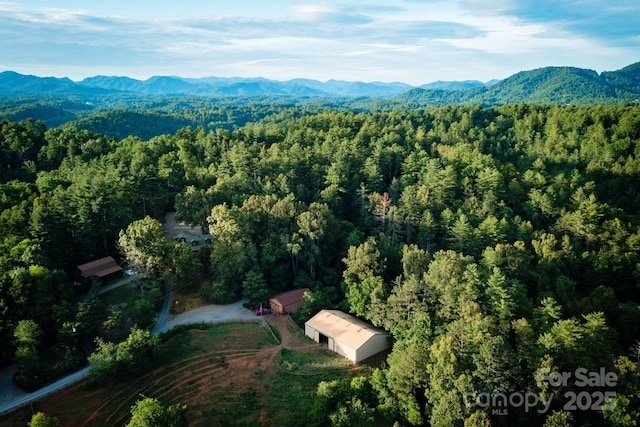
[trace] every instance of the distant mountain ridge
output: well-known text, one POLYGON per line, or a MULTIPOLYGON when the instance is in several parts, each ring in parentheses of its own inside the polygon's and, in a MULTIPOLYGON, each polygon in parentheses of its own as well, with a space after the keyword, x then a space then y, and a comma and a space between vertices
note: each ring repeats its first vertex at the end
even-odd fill
POLYGON ((499 105, 511 103, 557 104, 561 105, 570 104, 584 105, 589 104, 611 104, 619 102, 638 102, 640 98, 640 61, 617 71, 598 73, 593 70, 571 67, 548 67, 527 71, 522 71, 496 83, 463 90, 454 90, 450 91, 419 88, 413 89, 390 100, 391 104, 416 107, 430 105, 461 104, 499 105))
POLYGON ((30 96, 34 95, 49 96, 64 96, 71 93, 77 96, 87 95, 92 96, 101 95, 109 92, 98 88, 86 88, 79 85, 68 78, 40 77, 29 75, 23 75, 13 71, 0 72, 0 96, 30 96))
POLYGON ((262 78, 224 78, 220 77, 184 78, 173 76, 155 76, 145 80, 137 80, 129 77, 105 76, 90 77, 78 82, 66 78, 40 77, 20 74, 13 71, 0 72, 0 98, 53 98, 100 104, 115 98, 128 99, 139 97, 190 96, 221 97, 309 97, 374 98, 380 100, 380 105, 414 107, 434 105, 474 103, 484 105, 498 105, 517 102, 534 103, 578 104, 628 102, 636 102, 640 97, 640 62, 616 71, 598 73, 592 70, 572 67, 546 67, 517 73, 501 81, 482 82, 474 80, 455 82, 438 81, 417 87, 402 83, 358 82, 331 80, 324 82, 302 78, 285 81, 279 81, 262 78))
POLYGON ((464 81, 438 81, 430 83, 420 86, 420 88, 428 90, 463 90, 472 89, 480 87, 487 86, 494 84, 498 82, 498 80, 493 80, 489 82, 485 83, 480 81, 474 80, 468 80, 464 81))
POLYGON ((124 77, 115 77, 97 76, 82 80, 77 84, 87 87, 159 95, 191 95, 214 96, 331 96, 366 97, 393 96, 410 90, 412 86, 400 83, 375 83, 352 82, 332 80, 325 82, 307 79, 296 79, 285 81, 277 81, 264 78, 224 78, 220 77, 186 78, 171 76, 155 76, 143 81, 124 77))

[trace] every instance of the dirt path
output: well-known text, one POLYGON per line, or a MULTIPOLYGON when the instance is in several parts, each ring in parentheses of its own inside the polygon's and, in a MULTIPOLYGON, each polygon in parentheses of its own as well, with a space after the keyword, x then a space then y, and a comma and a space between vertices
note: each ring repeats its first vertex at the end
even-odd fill
MULTIPOLYGON (((209 305, 195 308, 169 319, 171 295, 167 294, 165 298, 165 303, 153 332, 165 332, 178 325, 200 323, 257 322, 267 321, 279 330, 282 341, 280 345, 270 350, 264 348, 263 352, 271 353, 271 358, 276 358, 280 348, 311 349, 318 348, 317 344, 308 343, 296 333, 304 334, 288 316, 268 316, 262 319, 243 306, 244 300, 228 305, 209 305)), ((14 386, 11 378, 13 373, 9 368, 0 372, 5 374, 6 380, 0 388, 0 414, 10 412, 26 404, 32 404, 41 398, 77 383, 88 376, 88 368, 84 368, 47 386, 33 393, 26 393, 14 386), (3 386, 6 381, 7 387, 3 386)), ((198 228, 194 229, 184 224, 175 222, 175 213, 169 213, 165 218, 165 233, 170 241, 171 232, 179 230, 187 230, 192 233, 203 232, 198 228)), ((127 277, 113 287, 119 286, 129 282, 134 277, 127 277)))
MULTIPOLYGON (((244 322, 258 322, 263 321, 249 310, 243 307, 243 301, 228 305, 209 305, 200 307, 181 314, 167 321, 159 321, 153 332, 165 332, 178 325, 200 323, 224 323, 237 321, 244 322)), ((7 387, 3 385, 0 392, 0 415, 11 411, 26 404, 32 403, 52 393, 63 389, 87 377, 89 368, 84 368, 57 381, 33 393, 26 393, 14 385, 11 377, 6 378, 7 387)), ((168 315, 169 308, 165 305, 163 312, 168 315)), ((13 374, 8 369, 6 375, 13 374)))
MULTIPOLYGON (((165 332, 179 325, 205 323, 254 322, 268 322, 279 330, 281 341, 280 345, 273 347, 266 347, 260 351, 261 355, 268 355, 267 359, 272 363, 277 359, 280 348, 302 350, 318 348, 318 344, 306 342, 303 337, 304 333, 288 316, 272 315, 263 317, 259 317, 243 306, 244 300, 228 305, 209 305, 198 307, 168 319, 169 307, 165 305, 162 310, 165 315, 163 319, 158 321, 154 332, 165 332)), ((0 396, 0 414, 9 412, 15 408, 34 402, 47 395, 65 388, 85 378, 89 372, 86 368, 56 382, 45 388, 33 393, 25 393, 20 390, 10 391, 4 387, 0 396)), ((170 304, 170 295, 168 299, 170 304)))
MULTIPOLYGON (((167 404, 180 403, 189 405, 194 419, 204 419, 210 416, 212 407, 221 412, 237 404, 238 399, 262 399, 272 392, 264 375, 281 375, 277 372, 284 369, 280 363, 282 348, 303 352, 313 351, 320 346, 306 339, 302 330, 287 316, 272 315, 261 317, 256 316, 239 303, 224 306, 208 305, 177 315, 164 325, 167 330, 179 324, 244 322, 249 323, 265 322, 277 329, 281 339, 279 344, 264 344, 264 328, 243 327, 213 344, 207 340, 205 331, 195 330, 185 332, 191 343, 201 350, 140 375, 135 381, 113 387, 109 392, 109 398, 105 398, 100 389, 86 391, 82 380, 38 403, 35 408, 59 417, 63 427, 74 427, 94 425, 124 425, 129 416, 129 408, 141 393, 166 400, 167 404), (82 410, 81 421, 69 419, 61 413, 82 410), (81 406, 76 403, 81 395, 85 400, 81 406), (212 406, 210 401, 219 402, 212 406)), ((22 414, 10 421, 9 426, 20 425, 28 412, 24 409, 22 414)), ((266 419, 261 425, 273 425, 266 419)))
POLYGON ((277 328, 280 333, 281 339, 281 346, 288 349, 316 348, 318 345, 305 342, 298 334, 303 335, 304 331, 297 326, 289 316, 276 315, 274 316, 270 316, 266 319, 268 323, 277 328))

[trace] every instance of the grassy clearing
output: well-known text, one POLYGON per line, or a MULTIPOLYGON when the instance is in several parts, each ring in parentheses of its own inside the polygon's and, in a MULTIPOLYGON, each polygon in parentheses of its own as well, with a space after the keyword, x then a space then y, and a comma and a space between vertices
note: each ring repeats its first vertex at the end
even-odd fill
POLYGON ((352 366, 349 360, 335 353, 325 349, 319 349, 311 352, 307 351, 297 351, 286 349, 282 349, 280 353, 280 362, 283 368, 288 371, 301 371, 306 372, 324 369, 346 369, 352 366))
POLYGON ((175 290, 173 293, 173 303, 171 309, 171 315, 177 315, 207 304, 202 299, 200 295, 199 287, 186 288, 188 289, 175 290))
POLYGON ((305 334, 304 329, 304 325, 299 326, 293 321, 286 323, 287 329, 291 335, 302 342, 309 344, 314 344, 315 342, 309 337, 305 334))
POLYGON ((268 421, 261 425, 306 426, 325 425, 312 417, 313 409, 313 401, 318 384, 322 381, 329 381, 345 377, 351 376, 351 370, 344 369, 316 370, 300 376, 300 371, 282 371, 277 375, 272 377, 268 385, 268 396, 261 401, 262 407, 262 421, 268 421))
MULTIPOLYGON (((351 375, 351 370, 341 357, 322 351, 285 351, 285 358, 299 364, 295 371, 284 370, 281 362, 283 356, 273 334, 262 325, 255 323, 236 323, 238 324, 209 325, 175 331, 165 335, 160 354, 147 371, 134 378, 117 378, 105 387, 97 388, 82 383, 34 404, 33 409, 59 418, 62 426, 122 426, 128 421, 130 407, 142 394, 160 399, 164 404, 185 403, 188 407, 192 426, 315 425, 309 415, 312 411, 312 398, 319 382, 351 375)), ((25 426, 31 416, 31 408, 26 408, 0 419, 1 426, 25 426)))
POLYGON ((140 297, 140 293, 139 289, 136 285, 134 281, 111 290, 99 296, 100 300, 103 301, 106 306, 122 304, 126 304, 130 307, 140 297))

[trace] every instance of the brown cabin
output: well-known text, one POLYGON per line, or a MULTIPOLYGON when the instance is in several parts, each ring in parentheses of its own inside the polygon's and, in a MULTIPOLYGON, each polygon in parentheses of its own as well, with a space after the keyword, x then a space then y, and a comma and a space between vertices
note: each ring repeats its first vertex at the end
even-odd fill
POLYGON ((293 312, 302 302, 302 297, 305 292, 310 292, 309 288, 299 288, 301 289, 296 289, 279 294, 269 299, 269 306, 274 314, 287 314, 293 312))
POLYGON ((85 281, 93 277, 101 279, 118 274, 122 272, 122 268, 118 265, 113 257, 108 256, 77 266, 77 271, 79 278, 85 281))

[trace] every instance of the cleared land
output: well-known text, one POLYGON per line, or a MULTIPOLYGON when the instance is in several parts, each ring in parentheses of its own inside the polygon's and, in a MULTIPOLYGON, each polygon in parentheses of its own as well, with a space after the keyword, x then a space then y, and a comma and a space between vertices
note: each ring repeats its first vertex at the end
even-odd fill
POLYGON ((180 403, 188 405, 191 426, 246 425, 309 425, 308 416, 311 410, 311 399, 319 382, 351 375, 351 368, 345 359, 309 342, 283 317, 272 318, 277 334, 259 323, 241 323, 214 325, 202 330, 192 329, 176 332, 165 342, 157 359, 150 369, 134 378, 121 378, 106 386, 99 388, 93 387, 85 381, 17 412, 7 415, 2 421, 3 426, 25 426, 34 411, 41 411, 59 418, 62 426, 122 426, 128 421, 130 408, 141 394, 160 399, 165 405, 180 403))

